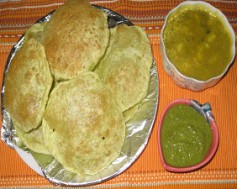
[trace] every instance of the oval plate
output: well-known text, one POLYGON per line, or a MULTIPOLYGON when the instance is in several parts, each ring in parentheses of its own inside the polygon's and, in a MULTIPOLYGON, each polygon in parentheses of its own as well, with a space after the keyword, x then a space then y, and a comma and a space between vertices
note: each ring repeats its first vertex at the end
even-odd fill
MULTIPOLYGON (((146 146, 150 137, 156 117, 158 104, 158 76, 156 64, 153 58, 153 61, 150 74, 150 82, 147 96, 136 106, 134 116, 126 122, 126 132, 125 141, 120 154, 107 168, 102 170, 94 175, 89 175, 81 177, 65 170, 59 162, 51 156, 36 153, 31 151, 25 147, 15 133, 16 133, 10 117, 7 111, 5 110, 3 102, 4 94, 4 78, 13 58, 22 45, 23 44, 24 34, 12 49, 9 55, 5 69, 1 94, 2 98, 2 118, 3 116, 1 135, 2 140, 9 146, 15 149, 19 156, 24 160, 26 164, 39 174, 47 178, 51 183, 68 186, 84 186, 101 183, 102 182, 112 178, 122 173, 132 165, 142 153, 146 146)), ((92 5, 95 7, 107 13, 108 17, 109 28, 112 28, 122 23, 126 23, 128 25, 133 25, 131 22, 119 14, 113 11, 103 7, 92 5)), ((53 11, 36 22, 37 23, 49 21, 54 11, 53 11)), ((130 112, 134 112, 133 108, 130 112)))

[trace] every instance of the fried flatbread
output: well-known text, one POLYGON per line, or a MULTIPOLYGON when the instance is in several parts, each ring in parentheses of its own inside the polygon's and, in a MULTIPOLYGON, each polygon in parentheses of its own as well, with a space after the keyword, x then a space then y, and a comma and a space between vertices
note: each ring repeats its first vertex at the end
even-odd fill
POLYGON ((39 42, 42 29, 40 24, 36 24, 31 27, 27 32, 23 45, 16 54, 13 59, 7 72, 5 79, 5 84, 4 105, 6 109, 9 113, 13 122, 13 124, 24 132, 28 132, 33 129, 37 128, 40 125, 47 101, 52 82, 52 78, 46 58, 45 51, 40 41, 39 42), (38 35, 36 30, 39 31, 38 35))
POLYGON ((148 89, 150 74, 150 69, 152 62, 152 56, 151 47, 147 36, 144 30, 137 26, 127 26, 125 23, 111 29, 111 36, 108 49, 107 50, 105 56, 97 67, 95 71, 99 75, 102 80, 110 89, 117 101, 123 112, 139 102, 146 96, 148 89))
POLYGON ((115 158, 119 156, 124 140, 125 134, 125 125, 123 116, 121 111, 117 105, 110 91, 101 81, 98 75, 93 72, 85 72, 80 74, 72 80, 60 83, 52 92, 48 103, 43 121, 43 131, 44 141, 49 150, 56 159, 62 164, 64 168, 72 172, 81 175, 90 174, 94 174, 102 169, 107 167, 115 158))
POLYGON ((40 126, 40 127, 31 131, 27 133, 24 132, 19 129, 20 128, 15 127, 17 136, 21 139, 24 145, 31 150, 38 153, 46 154, 50 154, 45 145, 43 139, 42 126, 40 126))
POLYGON ((96 8, 91 5, 85 0, 68 0, 67 2, 56 10, 47 24, 45 28, 45 38, 44 42, 45 46, 47 59, 48 59, 51 71, 56 80, 65 80, 70 79, 74 77, 81 72, 93 70, 97 64, 104 54, 108 44, 109 38, 109 32, 107 19, 107 15, 102 11, 96 8))

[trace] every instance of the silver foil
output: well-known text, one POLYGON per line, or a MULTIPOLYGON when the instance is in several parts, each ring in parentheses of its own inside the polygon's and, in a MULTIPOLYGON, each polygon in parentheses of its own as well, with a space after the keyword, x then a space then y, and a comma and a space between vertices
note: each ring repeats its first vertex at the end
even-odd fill
MULTIPOLYGON (((41 169, 38 173, 46 177, 51 182, 58 185, 73 186, 84 186, 101 183, 102 182, 112 178, 120 174, 130 167, 142 153, 148 142, 151 134, 157 113, 158 101, 158 75, 155 61, 153 61, 150 74, 150 80, 148 93, 145 99, 142 100, 137 106, 134 116, 126 122, 126 137, 120 155, 106 168, 94 175, 89 175, 82 177, 66 171, 58 161, 51 156, 36 153, 29 150, 21 143, 20 139, 16 136, 16 132, 13 125, 10 117, 3 104, 4 92, 4 79, 12 59, 23 44, 24 34, 12 49, 8 58, 5 70, 1 94, 2 106, 2 121, 1 138, 9 147, 14 148, 27 164, 32 167, 30 163, 19 153, 19 149, 26 151, 28 155, 33 156, 33 158, 38 164, 41 169)), ((133 25, 130 21, 117 13, 108 9, 98 6, 94 6, 107 13, 109 26, 111 28, 122 23, 125 23, 129 25, 133 25)), ((53 11, 36 22, 47 22, 52 17, 53 11)))

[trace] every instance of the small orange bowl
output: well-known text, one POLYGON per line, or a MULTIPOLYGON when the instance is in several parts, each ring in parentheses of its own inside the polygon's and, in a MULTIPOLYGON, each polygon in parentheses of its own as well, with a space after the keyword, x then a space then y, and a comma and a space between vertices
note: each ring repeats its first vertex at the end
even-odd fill
POLYGON ((158 131, 158 148, 161 162, 163 166, 167 171, 181 173, 186 172, 190 172, 198 169, 204 166, 212 159, 216 152, 218 147, 219 140, 219 136, 217 126, 215 122, 215 120, 212 114, 210 105, 211 104, 207 103, 203 105, 199 104, 197 101, 188 99, 177 99, 170 103, 166 108, 162 114, 159 122, 158 131), (168 110, 174 106, 180 104, 182 104, 187 105, 192 107, 206 119, 209 123, 211 128, 212 134, 212 143, 207 154, 203 160, 197 164, 193 165, 194 166, 182 167, 174 167, 170 165, 166 162, 164 157, 163 155, 161 143, 161 132, 163 121, 168 110))

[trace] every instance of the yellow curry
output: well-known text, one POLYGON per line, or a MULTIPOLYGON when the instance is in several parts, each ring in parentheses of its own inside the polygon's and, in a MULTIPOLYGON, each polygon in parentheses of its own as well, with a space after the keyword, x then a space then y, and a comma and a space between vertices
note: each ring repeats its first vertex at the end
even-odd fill
POLYGON ((224 71, 231 60, 232 56, 231 48, 232 42, 231 36, 227 29, 222 20, 213 13, 210 12, 203 7, 192 7, 184 6, 177 11, 171 14, 167 20, 166 26, 163 35, 164 42, 167 55, 170 60, 181 73, 189 77, 196 78, 194 79, 205 81, 211 78, 219 75, 224 72, 224 71))

